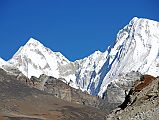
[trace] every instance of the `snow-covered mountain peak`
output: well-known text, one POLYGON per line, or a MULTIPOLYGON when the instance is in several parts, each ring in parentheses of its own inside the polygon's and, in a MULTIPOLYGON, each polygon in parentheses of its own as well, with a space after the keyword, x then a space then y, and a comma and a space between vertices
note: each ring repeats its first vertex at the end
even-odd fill
POLYGON ((23 46, 22 45, 23 52, 25 52, 29 50, 34 51, 32 50, 38 51, 36 50, 40 51, 43 51, 45 49, 49 50, 46 48, 45 47, 45 46, 37 40, 33 38, 30 38, 27 43, 23 46))
POLYGON ((58 52, 54 52, 47 48, 37 40, 30 38, 28 42, 18 50, 18 52, 14 55, 12 59, 9 60, 9 63, 13 64, 22 71, 23 74, 30 78, 30 77, 34 75, 34 76, 38 77, 42 74, 44 74, 52 76, 58 78, 60 74, 59 71, 59 66, 64 65, 65 65, 70 62, 62 55, 62 54, 58 52))
POLYGON ((131 21, 130 19, 129 26, 130 24, 133 25, 136 21, 137 23, 137 20, 141 19, 137 17, 134 17, 134 19, 133 17, 131 21))
POLYGON ((31 45, 35 46, 42 45, 39 41, 33 38, 30 38, 26 44, 27 45, 31 46, 31 45))
POLYGON ((85 59, 94 60, 95 61, 99 56, 103 54, 102 52, 98 50, 99 51, 96 51, 89 56, 84 58, 85 59))
POLYGON ((109 68, 111 68, 106 75, 101 86, 100 94, 102 97, 102 93, 106 90, 107 86, 112 80, 117 79, 119 74, 123 73, 127 73, 133 71, 137 71, 143 74, 149 74, 155 76, 159 76, 159 69, 158 65, 159 59, 159 23, 155 21, 147 19, 141 18, 135 18, 130 21, 130 23, 120 30, 117 36, 116 42, 109 55, 110 56, 109 61, 109 68))
POLYGON ((153 20, 148 19, 144 18, 139 18, 135 17, 129 22, 130 23, 121 30, 128 28, 126 29, 133 29, 135 33, 139 33, 137 34, 141 33, 142 30, 142 32, 144 31, 147 32, 145 31, 150 30, 153 34, 156 33, 153 29, 156 29, 156 26, 158 29, 159 23, 153 20))

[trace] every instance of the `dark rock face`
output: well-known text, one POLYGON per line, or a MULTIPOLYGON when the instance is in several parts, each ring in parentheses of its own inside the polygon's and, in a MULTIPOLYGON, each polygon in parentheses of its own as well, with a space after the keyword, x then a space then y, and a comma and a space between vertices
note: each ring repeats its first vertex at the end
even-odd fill
POLYGON ((130 102, 131 104, 131 95, 133 94, 133 90, 131 89, 128 94, 128 96, 127 94, 124 101, 121 105, 117 106, 123 110, 127 107, 130 102))

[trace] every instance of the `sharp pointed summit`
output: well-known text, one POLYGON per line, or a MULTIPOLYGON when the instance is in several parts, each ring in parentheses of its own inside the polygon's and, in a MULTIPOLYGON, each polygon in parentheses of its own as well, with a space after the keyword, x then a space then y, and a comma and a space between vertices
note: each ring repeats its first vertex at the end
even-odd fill
POLYGON ((18 51, 9 62, 9 63, 13 64, 18 67, 23 74, 28 76, 30 78, 31 76, 35 76, 38 77, 42 74, 46 74, 57 78, 59 77, 58 66, 59 59, 56 58, 58 58, 55 53, 50 50, 42 45, 39 41, 32 38, 30 38, 28 42, 18 50, 18 51))
POLYGON ((27 44, 28 43, 38 43, 40 42, 32 37, 28 40, 27 44))
POLYGON ((30 38, 26 44, 23 46, 31 46, 36 47, 40 46, 43 47, 43 44, 36 39, 32 38, 30 38))

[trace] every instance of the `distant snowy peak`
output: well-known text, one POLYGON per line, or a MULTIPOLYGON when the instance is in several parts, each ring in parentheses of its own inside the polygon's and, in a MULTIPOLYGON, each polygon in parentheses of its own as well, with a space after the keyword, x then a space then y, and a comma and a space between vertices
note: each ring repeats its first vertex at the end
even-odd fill
POLYGON ((37 40, 33 38, 32 39, 31 37, 25 45, 26 46, 36 46, 34 47, 39 46, 43 47, 43 44, 41 43, 37 40))
POLYGON ((60 73, 59 74, 58 66, 60 65, 64 65, 70 62, 61 54, 57 52, 57 53, 52 52, 51 50, 45 47, 38 41, 32 38, 30 38, 28 42, 22 47, 18 50, 18 52, 14 55, 12 59, 9 60, 9 64, 10 63, 14 65, 19 68, 20 71, 22 71, 22 73, 30 78, 30 77, 34 75, 34 76, 38 77, 42 74, 44 74, 52 76, 58 78, 60 73))

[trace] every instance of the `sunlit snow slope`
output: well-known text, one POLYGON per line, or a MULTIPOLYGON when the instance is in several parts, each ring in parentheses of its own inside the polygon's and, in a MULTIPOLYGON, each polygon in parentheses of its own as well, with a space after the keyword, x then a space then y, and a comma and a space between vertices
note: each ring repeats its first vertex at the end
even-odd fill
POLYGON ((142 73, 143 74, 149 74, 154 76, 158 76, 159 74, 159 27, 159 23, 155 21, 139 18, 141 19, 134 17, 130 22, 130 23, 121 30, 118 32, 116 42, 111 51, 109 54, 109 65, 111 68, 104 78, 101 86, 100 89, 99 95, 103 95, 102 94, 106 89, 108 84, 114 79, 121 73, 127 73, 133 71, 137 71, 142 73))

